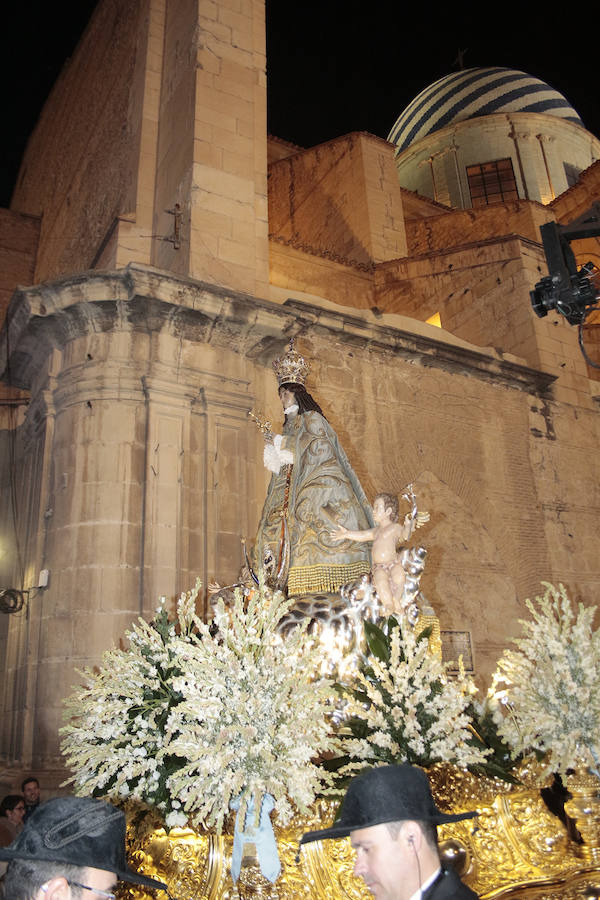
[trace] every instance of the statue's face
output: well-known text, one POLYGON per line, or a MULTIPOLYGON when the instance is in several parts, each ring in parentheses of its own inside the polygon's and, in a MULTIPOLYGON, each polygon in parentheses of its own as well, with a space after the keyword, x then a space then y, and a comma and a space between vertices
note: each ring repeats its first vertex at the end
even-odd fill
POLYGON ((377 497, 373 505, 373 518, 376 524, 378 524, 390 518, 392 510, 385 507, 385 500, 381 497, 377 497))
POLYGON ((284 387, 279 389, 279 393, 282 403, 284 409, 296 403, 296 398, 294 392, 284 387))

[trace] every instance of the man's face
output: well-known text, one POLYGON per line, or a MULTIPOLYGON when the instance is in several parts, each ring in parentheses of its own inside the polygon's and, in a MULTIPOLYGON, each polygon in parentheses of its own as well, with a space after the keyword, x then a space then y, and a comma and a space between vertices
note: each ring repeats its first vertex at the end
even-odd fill
POLYGON ((43 885, 35 896, 35 900, 105 900, 107 895, 113 895, 117 884, 117 874, 104 870, 88 867, 80 869, 80 875, 69 879, 62 875, 57 875, 51 878, 43 885))
POLYGON ((25 800, 28 804, 34 804, 38 802, 40 798, 40 791, 38 783, 34 781, 30 781, 25 784, 23 788, 23 793, 25 800))
MULTIPOLYGON (((107 892, 114 892, 117 884, 117 878, 116 873, 107 872, 107 871, 88 867, 85 871, 85 881, 82 877, 82 883, 91 888, 107 892)), ((97 895, 88 891, 81 891, 83 897, 91 899, 97 896, 100 897, 103 895, 97 895)))
POLYGON ((355 875, 362 877, 370 891, 379 900, 403 900, 410 897, 417 889, 419 884, 414 852, 407 845, 401 829, 397 837, 393 838, 385 823, 370 827, 356 830, 351 833, 351 842, 356 852, 355 875))

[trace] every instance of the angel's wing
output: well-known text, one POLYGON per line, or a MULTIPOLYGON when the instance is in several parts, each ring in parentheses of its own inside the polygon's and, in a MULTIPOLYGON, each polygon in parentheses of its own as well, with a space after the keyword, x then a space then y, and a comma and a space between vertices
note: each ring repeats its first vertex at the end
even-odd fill
POLYGON ((430 516, 429 512, 423 511, 419 511, 416 515, 414 522, 414 528, 419 528, 426 524, 430 520, 430 516))

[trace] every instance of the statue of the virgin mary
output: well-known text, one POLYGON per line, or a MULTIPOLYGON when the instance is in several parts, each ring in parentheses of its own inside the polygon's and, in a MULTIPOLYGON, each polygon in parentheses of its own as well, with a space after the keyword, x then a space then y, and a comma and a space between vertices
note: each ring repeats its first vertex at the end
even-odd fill
POLYGON ((351 530, 363 530, 373 526, 371 510, 359 481, 351 466, 334 430, 304 385, 310 367, 295 349, 292 340, 286 353, 273 363, 285 416, 281 435, 267 435, 263 461, 272 474, 258 530, 255 548, 255 561, 259 564, 270 558, 278 571, 287 570, 287 591, 290 596, 320 592, 333 592, 370 571, 370 554, 367 545, 354 544, 343 550, 330 536, 339 525, 351 530))

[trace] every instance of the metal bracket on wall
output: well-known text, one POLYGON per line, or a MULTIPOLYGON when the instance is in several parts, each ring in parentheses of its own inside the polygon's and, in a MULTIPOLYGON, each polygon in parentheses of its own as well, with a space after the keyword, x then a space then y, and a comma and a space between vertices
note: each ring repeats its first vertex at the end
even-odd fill
POLYGON ((180 249, 181 243, 181 232, 182 214, 180 204, 176 203, 173 209, 165 210, 168 214, 173 215, 174 219, 173 235, 170 237, 166 237, 162 239, 172 243, 175 249, 180 249))

